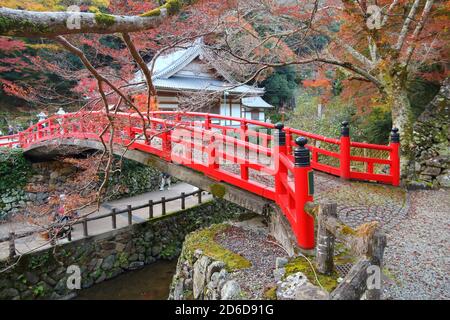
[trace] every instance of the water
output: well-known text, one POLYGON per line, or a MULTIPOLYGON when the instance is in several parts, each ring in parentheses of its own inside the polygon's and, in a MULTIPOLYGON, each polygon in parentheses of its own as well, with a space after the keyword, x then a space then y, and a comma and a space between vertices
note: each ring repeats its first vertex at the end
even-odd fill
POLYGON ((79 292, 77 300, 167 300, 169 293, 169 289, 176 267, 176 259, 173 261, 158 261, 139 270, 125 273, 113 279, 101 283, 79 292))

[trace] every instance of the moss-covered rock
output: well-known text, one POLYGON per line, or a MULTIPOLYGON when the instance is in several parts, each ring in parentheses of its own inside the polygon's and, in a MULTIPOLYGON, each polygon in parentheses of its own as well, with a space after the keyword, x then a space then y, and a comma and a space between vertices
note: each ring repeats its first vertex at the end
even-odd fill
MULTIPOLYGON (((331 292, 336 288, 338 284, 337 280, 339 276, 337 272, 333 271, 331 275, 325 275, 318 273, 308 261, 305 257, 300 256, 295 258, 288 262, 288 263, 285 267, 286 272, 284 278, 299 272, 303 273, 311 283, 317 286, 322 286, 327 292, 331 292)), ((307 258, 312 261, 314 257, 307 258)))
POLYGON ((201 250, 203 254, 215 260, 224 262, 228 271, 232 271, 251 267, 251 262, 239 255, 229 250, 224 248, 215 241, 215 237, 220 233, 226 232, 229 227, 227 224, 219 224, 206 229, 199 230, 187 236, 184 246, 187 260, 192 261, 196 250, 201 250))

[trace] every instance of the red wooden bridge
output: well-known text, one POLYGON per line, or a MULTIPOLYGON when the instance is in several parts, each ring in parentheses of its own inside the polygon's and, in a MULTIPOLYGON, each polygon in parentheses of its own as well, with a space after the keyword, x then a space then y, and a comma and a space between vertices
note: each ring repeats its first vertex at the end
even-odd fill
POLYGON ((305 249, 314 249, 314 218, 304 210, 306 202, 313 201, 313 169, 348 179, 379 182, 398 186, 400 177, 399 153, 399 136, 397 128, 392 130, 390 145, 377 145, 350 141, 348 123, 342 123, 340 140, 285 127, 281 124, 274 125, 262 122, 213 114, 189 112, 165 112, 161 111, 142 116, 135 114, 121 113, 109 114, 109 122, 104 112, 80 112, 51 117, 14 136, 4 137, 0 141, 0 147, 17 147, 26 148, 48 140, 75 139, 102 140, 106 146, 110 144, 122 146, 158 156, 166 161, 176 163, 201 172, 212 179, 230 184, 275 202, 279 206, 291 225, 299 246, 305 249))

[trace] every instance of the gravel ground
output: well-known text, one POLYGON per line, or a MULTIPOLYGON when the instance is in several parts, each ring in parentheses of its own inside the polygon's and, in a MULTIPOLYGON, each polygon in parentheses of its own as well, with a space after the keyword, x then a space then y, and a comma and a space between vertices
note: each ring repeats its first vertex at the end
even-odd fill
POLYGON ((429 190, 421 190, 408 193, 409 203, 408 217, 388 231, 388 246, 385 252, 385 266, 388 271, 389 279, 385 285, 384 295, 386 299, 450 299, 450 190, 433 191, 429 190))
MULTIPOLYGON (((244 227, 231 226, 226 233, 219 235, 215 240, 229 250, 239 254, 247 259, 252 263, 252 267, 234 272, 232 274, 232 278, 238 282, 241 288, 246 294, 248 299, 257 300, 263 299, 264 292, 270 286, 275 284, 273 273, 275 266, 275 261, 277 257, 285 257, 286 253, 275 241, 271 236, 268 236, 267 231, 259 228, 256 231, 250 222, 250 226, 244 227)), ((259 224, 256 218, 255 224, 259 224)))

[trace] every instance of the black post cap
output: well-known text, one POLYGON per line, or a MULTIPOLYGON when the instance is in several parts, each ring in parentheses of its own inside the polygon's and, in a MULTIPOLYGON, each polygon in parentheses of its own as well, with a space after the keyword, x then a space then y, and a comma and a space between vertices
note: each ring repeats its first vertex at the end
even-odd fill
POLYGON ((283 130, 284 128, 284 124, 280 123, 276 123, 278 124, 275 124, 275 128, 277 129, 274 134, 275 142, 277 146, 285 146, 286 144, 286 134, 283 130))
POLYGON ((310 151, 304 146, 306 145, 308 141, 306 138, 302 137, 298 137, 295 141, 298 146, 294 151, 294 159, 295 167, 306 167, 310 166, 310 151))
POLYGON ((341 136, 348 137, 350 132, 349 126, 349 122, 347 121, 343 121, 341 124, 341 136))
POLYGON ((398 143, 400 142, 400 138, 399 129, 397 128, 393 128, 391 132, 391 142, 398 143))

